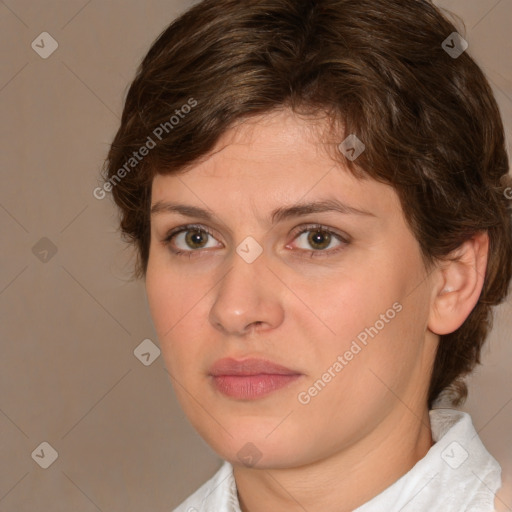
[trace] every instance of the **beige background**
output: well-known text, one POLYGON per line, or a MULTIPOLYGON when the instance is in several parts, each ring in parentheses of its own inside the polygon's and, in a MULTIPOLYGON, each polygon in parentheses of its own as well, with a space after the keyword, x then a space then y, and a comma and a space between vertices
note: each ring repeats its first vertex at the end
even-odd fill
MULTIPOLYGON (((173 0, 122 1, 118 0, 0 0, 0 127, 1 153, 0 225, 2 245, 0 256, 0 512, 169 511, 214 473, 221 461, 190 427, 176 402, 161 356, 147 367, 136 358, 133 351, 146 337, 158 344, 150 319, 142 282, 129 282, 128 275, 132 259, 117 233, 116 213, 109 198, 101 201, 92 197, 100 168, 120 119, 124 95, 138 63, 160 31, 192 2, 173 0), (45 30, 58 42, 58 49, 46 59, 41 58, 30 45, 45 30), (54 463, 45 470, 35 463, 51 456, 49 450, 37 460, 41 442, 48 442, 59 454, 54 463)), ((498 308, 495 327, 484 353, 484 364, 471 380, 470 398, 463 409, 469 412, 488 450, 502 463, 504 480, 501 510, 512 510, 512 390, 510 384, 512 301, 498 308)), ((512 0, 444 0, 440 2, 464 18, 469 49, 490 78, 505 119, 508 141, 512 140, 512 42, 510 38, 512 0)))

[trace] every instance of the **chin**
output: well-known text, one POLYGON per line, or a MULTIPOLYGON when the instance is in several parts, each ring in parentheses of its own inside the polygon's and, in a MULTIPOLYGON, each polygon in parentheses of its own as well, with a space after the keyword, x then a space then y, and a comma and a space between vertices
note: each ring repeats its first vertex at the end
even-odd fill
POLYGON ((218 425, 213 429, 211 424, 204 428, 194 425, 200 435, 211 448, 223 459, 234 465, 239 465, 261 469, 281 469, 303 465, 307 462, 305 455, 298 451, 298 447, 304 448, 302 444, 304 440, 298 439, 292 433, 281 427, 275 428, 280 423, 273 418, 261 421, 257 425, 255 417, 248 417, 243 419, 235 418, 231 421, 223 421, 224 429, 218 425))

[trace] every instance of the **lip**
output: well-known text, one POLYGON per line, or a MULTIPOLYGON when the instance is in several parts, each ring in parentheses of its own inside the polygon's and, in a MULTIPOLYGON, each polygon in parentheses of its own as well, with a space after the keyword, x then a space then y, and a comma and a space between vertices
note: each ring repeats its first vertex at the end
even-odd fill
POLYGON ((231 358, 224 358, 214 363, 209 371, 214 387, 223 394, 231 398, 246 400, 252 400, 264 397, 286 386, 301 377, 302 373, 264 359, 251 358, 243 360, 238 360, 231 358))
POLYGON ((233 358, 224 358, 215 362, 210 369, 209 374, 213 376, 229 375, 240 376, 246 376, 263 374, 272 375, 299 375, 301 373, 265 359, 254 358, 250 358, 242 360, 237 360, 233 358))

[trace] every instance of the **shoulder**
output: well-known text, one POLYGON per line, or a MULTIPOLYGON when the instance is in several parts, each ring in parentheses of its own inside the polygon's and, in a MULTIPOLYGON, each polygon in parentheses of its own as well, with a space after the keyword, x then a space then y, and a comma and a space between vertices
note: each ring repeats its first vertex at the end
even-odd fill
POLYGON ((239 512, 236 488, 232 466, 225 460, 221 467, 213 476, 176 508, 172 512, 239 512))
POLYGON ((439 474, 443 482, 443 487, 451 499, 459 492, 460 496, 454 503, 464 504, 464 509, 468 512, 483 512, 494 511, 498 505, 502 483, 501 476, 502 469, 499 463, 489 452, 483 443, 474 427, 470 414, 459 410, 449 409, 438 409, 430 411, 433 434, 436 442, 431 452, 444 461, 440 467, 439 474))

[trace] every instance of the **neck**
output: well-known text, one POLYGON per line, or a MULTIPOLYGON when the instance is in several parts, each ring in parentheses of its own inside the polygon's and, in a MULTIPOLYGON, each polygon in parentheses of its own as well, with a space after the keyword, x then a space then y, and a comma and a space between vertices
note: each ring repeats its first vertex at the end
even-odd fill
POLYGON ((325 512, 351 512, 382 492, 407 472, 421 459, 425 456, 433 444, 428 409, 412 412, 402 405, 389 415, 375 430, 355 444, 324 459, 302 466, 283 469, 256 469, 234 464, 234 473, 240 505, 242 512, 266 512, 270 510, 286 510, 291 512, 309 510, 321 510, 325 512))

